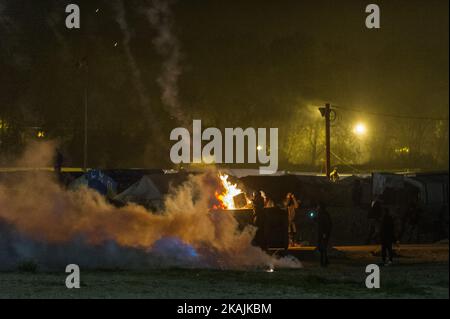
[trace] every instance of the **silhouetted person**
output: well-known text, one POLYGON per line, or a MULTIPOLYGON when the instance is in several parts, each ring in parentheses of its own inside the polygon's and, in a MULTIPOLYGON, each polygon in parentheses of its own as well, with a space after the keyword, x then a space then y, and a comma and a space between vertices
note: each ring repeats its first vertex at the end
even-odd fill
POLYGON ((338 182, 340 178, 340 176, 339 176, 337 167, 334 167, 333 171, 330 174, 330 180, 333 182, 338 182))
POLYGON ((290 193, 288 193, 285 200, 284 204, 286 209, 287 209, 288 215, 288 227, 289 241, 290 245, 294 245, 295 243, 296 235, 297 231, 295 221, 296 210, 299 206, 299 201, 296 199, 294 194, 290 193))
POLYGON ((352 199, 354 206, 359 207, 361 206, 362 188, 360 180, 356 179, 357 180, 354 180, 352 188, 352 199))
POLYGON ((393 244, 395 241, 395 229, 394 220, 390 213, 388 209, 386 208, 383 215, 382 220, 381 218, 380 233, 381 251, 383 264, 388 265, 392 263, 393 259, 393 244), (388 263, 386 263, 386 257, 388 257, 388 263))
POLYGON ((254 240, 254 244, 264 250, 268 249, 267 248, 266 240, 265 235, 265 223, 266 219, 265 216, 264 203, 264 199, 260 191, 255 192, 252 200, 253 214, 253 223, 257 228, 254 240))
POLYGON ((62 167, 64 160, 63 156, 60 150, 58 149, 56 149, 54 157, 54 171, 59 181, 60 179, 61 181, 61 173, 62 167))
POLYGON ((318 240, 317 247, 320 253, 320 262, 322 267, 326 267, 329 263, 328 256, 328 247, 331 234, 332 226, 331 216, 328 212, 324 203, 320 203, 317 207, 318 240))
POLYGON ((372 203, 368 213, 369 226, 367 239, 366 240, 366 244, 369 245, 374 240, 372 239, 376 239, 378 231, 379 231, 379 225, 383 214, 382 207, 382 197, 378 196, 372 203))
POLYGON ((275 207, 274 201, 272 199, 267 193, 262 192, 262 196, 264 200, 264 207, 266 208, 270 208, 275 207))

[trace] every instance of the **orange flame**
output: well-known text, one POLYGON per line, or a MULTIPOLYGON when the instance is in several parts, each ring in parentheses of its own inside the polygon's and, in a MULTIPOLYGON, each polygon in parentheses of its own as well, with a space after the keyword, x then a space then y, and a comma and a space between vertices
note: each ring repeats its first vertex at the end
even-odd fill
POLYGON ((215 208, 220 209, 236 209, 235 204, 233 198, 238 195, 243 193, 243 191, 237 187, 237 184, 232 184, 232 183, 228 181, 228 175, 219 173, 219 177, 221 181, 222 187, 223 189, 221 193, 220 193, 216 191, 215 195, 216 199, 220 202, 219 207, 215 207, 215 208))

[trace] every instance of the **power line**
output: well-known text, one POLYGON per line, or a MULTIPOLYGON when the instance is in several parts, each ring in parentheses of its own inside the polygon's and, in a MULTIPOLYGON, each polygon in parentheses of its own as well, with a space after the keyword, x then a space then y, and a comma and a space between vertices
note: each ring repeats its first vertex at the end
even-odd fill
POLYGON ((361 173, 362 171, 356 168, 351 165, 346 161, 341 158, 333 152, 331 150, 331 153, 334 157, 340 161, 341 161, 341 163, 357 172, 357 173, 361 173))
POLYGON ((357 113, 363 113, 375 116, 379 116, 397 118, 405 119, 422 120, 444 121, 448 121, 448 118, 427 117, 417 116, 402 115, 396 114, 382 113, 376 112, 364 111, 352 108, 334 105, 333 104, 333 108, 345 110, 357 113))

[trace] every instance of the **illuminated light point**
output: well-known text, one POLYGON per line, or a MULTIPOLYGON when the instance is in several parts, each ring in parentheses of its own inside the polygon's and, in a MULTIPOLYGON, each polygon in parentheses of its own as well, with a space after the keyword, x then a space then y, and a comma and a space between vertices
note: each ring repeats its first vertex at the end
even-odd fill
POLYGON ((45 138, 45 132, 43 131, 38 131, 36 135, 38 139, 39 138, 45 138))
POLYGON ((97 13, 101 10, 98 8, 94 11, 97 13))
POLYGON ((365 135, 367 131, 367 129, 365 125, 366 124, 361 123, 357 123, 359 124, 356 124, 353 130, 353 132, 357 135, 365 135))
POLYGON ((396 153, 405 154, 409 153, 410 151, 409 147, 405 146, 406 147, 403 147, 395 149, 395 151, 396 153))
POLYGON ((273 266, 269 266, 269 267, 266 271, 266 272, 271 273, 275 272, 274 271, 274 267, 273 266))
POLYGON ((264 148, 260 145, 258 145, 257 148, 258 151, 260 151, 264 148))
POLYGON ((114 47, 117 47, 118 46, 118 42, 115 42, 114 45, 114 47))

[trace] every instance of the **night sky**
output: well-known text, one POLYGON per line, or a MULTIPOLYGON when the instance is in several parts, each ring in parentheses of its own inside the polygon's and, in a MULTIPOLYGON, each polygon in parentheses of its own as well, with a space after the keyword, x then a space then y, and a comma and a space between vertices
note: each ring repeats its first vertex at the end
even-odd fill
POLYGON ((59 138, 70 165, 81 166, 83 131, 83 102, 86 79, 79 61, 89 61, 89 136, 90 164, 105 167, 169 166, 169 133, 174 127, 190 125, 193 119, 201 119, 205 126, 228 127, 278 127, 280 131, 280 159, 285 168, 297 165, 320 167, 323 159, 322 122, 315 108, 327 102, 338 106, 332 141, 336 155, 345 163, 353 165, 419 167, 448 168, 448 1, 375 1, 381 7, 381 30, 365 28, 365 8, 371 1, 199 1, 112 1, 0 0, 0 115, 9 127, 0 144, 3 154, 15 154, 24 142, 23 133, 31 127, 43 127, 51 138, 59 138), (68 30, 65 26, 65 5, 76 2, 81 8, 81 30, 68 30), (365 121, 370 134, 365 141, 358 141, 346 133, 355 121, 365 121), (406 147, 410 150, 406 159, 400 156, 399 150, 406 147))

